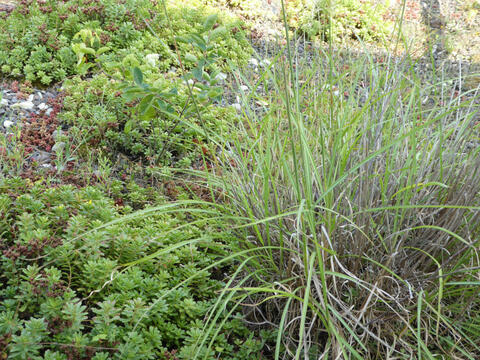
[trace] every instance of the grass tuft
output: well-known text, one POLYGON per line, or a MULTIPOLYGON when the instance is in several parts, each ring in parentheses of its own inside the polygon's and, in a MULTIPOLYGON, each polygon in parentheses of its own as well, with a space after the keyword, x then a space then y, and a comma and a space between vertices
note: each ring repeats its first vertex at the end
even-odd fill
POLYGON ((446 80, 443 76, 419 79, 409 58, 399 59, 388 58, 384 63, 376 63, 369 55, 343 60, 332 51, 328 55, 317 49, 313 54, 286 51, 286 56, 280 56, 258 79, 239 73, 237 79, 253 90, 242 99, 245 110, 254 102, 265 104, 261 112, 245 111, 235 134, 222 140, 221 164, 223 176, 209 177, 210 185, 226 194, 230 218, 241 235, 243 248, 252 250, 247 266, 250 284, 233 286, 230 290, 250 301, 251 312, 247 320, 257 319, 259 324, 276 324, 279 332, 274 358, 349 358, 364 359, 387 358, 475 358, 479 356, 477 316, 479 305, 474 288, 478 286, 479 202, 480 159, 474 100, 461 100, 464 94, 455 89, 461 77, 446 80))

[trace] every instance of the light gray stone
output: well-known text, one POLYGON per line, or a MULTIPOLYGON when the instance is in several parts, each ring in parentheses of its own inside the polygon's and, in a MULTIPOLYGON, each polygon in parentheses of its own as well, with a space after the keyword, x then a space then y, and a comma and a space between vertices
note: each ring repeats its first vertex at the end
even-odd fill
POLYGON ((33 102, 29 101, 23 101, 25 102, 16 103, 11 105, 10 107, 13 109, 18 109, 31 110, 35 107, 34 106, 33 102))
POLYGON ((5 120, 3 123, 3 126, 7 129, 11 127, 13 124, 14 126, 14 122, 9 120, 5 120))

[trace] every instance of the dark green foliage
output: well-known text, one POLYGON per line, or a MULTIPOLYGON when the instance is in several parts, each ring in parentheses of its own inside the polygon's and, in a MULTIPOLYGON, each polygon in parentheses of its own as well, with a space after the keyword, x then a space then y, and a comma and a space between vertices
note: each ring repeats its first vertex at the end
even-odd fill
POLYGON ((105 223, 119 218, 119 209, 98 188, 90 187, 79 190, 69 185, 46 189, 43 185, 16 178, 0 181, 0 194, 3 204, 1 226, 10 229, 3 237, 0 261, 0 337, 7 340, 6 354, 12 359, 42 358, 47 359, 85 358, 152 359, 168 359, 168 353, 187 359, 191 358, 192 350, 211 354, 206 358, 241 359, 257 359, 262 343, 247 336, 249 332, 239 320, 229 321, 214 343, 211 350, 199 348, 196 342, 203 331, 203 321, 224 283, 213 279, 210 271, 204 269, 225 253, 224 242, 228 238, 227 234, 217 233, 213 223, 196 216, 197 223, 179 228, 191 215, 180 213, 176 215, 159 214, 118 222, 96 230, 91 230, 105 223), (191 240, 182 247, 177 244, 191 240), (182 283, 195 275, 191 281, 182 283))

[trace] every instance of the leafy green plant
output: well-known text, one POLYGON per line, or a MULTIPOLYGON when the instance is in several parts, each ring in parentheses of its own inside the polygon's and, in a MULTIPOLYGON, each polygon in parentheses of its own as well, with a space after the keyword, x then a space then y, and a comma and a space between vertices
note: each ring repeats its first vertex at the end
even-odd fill
MULTIPOLYGON (((70 186, 48 188, 41 182, 34 183, 18 178, 0 179, 0 202, 2 206, 1 228, 10 229, 1 245, 0 266, 1 271, 0 338, 8 339, 3 354, 13 359, 26 359, 32 356, 50 358, 74 358, 167 359, 175 353, 182 359, 189 359, 189 349, 203 327, 202 320, 216 299, 216 292, 223 287, 222 281, 214 279, 214 271, 228 271, 233 262, 227 261, 217 265, 217 257, 226 255, 226 241, 230 235, 217 232, 211 217, 216 211, 198 209, 186 214, 183 204, 165 204, 134 213, 125 208, 126 217, 119 216, 120 208, 98 188, 90 187, 80 189, 70 186), (194 220, 190 225, 185 226, 187 219, 194 220)), ((210 355, 227 359, 240 359, 235 355, 238 350, 249 355, 242 359, 256 359, 262 344, 254 341, 244 342, 250 331, 238 320, 229 321, 226 328, 217 339, 213 339, 215 345, 210 355)))
POLYGON ((94 66, 94 64, 88 62, 88 56, 93 57, 94 62, 98 62, 98 57, 104 53, 110 50, 110 48, 106 46, 101 47, 101 40, 99 34, 102 31, 99 29, 94 30, 88 29, 83 29, 73 36, 73 42, 77 39, 81 39, 81 41, 72 43, 72 49, 78 58, 77 67, 77 71, 81 74, 85 74, 88 70, 94 66))
MULTIPOLYGON (((115 69, 128 55, 138 61, 148 54, 157 53, 161 59, 158 70, 166 70, 175 65, 175 59, 169 47, 173 40, 165 31, 165 20, 161 15, 161 5, 147 0, 131 0, 121 3, 115 0, 68 0, 64 1, 44 0, 20 1, 20 4, 0 22, 0 71, 8 76, 17 77, 23 76, 31 82, 40 82, 46 85, 61 80, 78 72, 83 73, 91 68, 89 59, 111 64, 115 69), (146 24, 151 25, 159 36, 158 40, 148 32, 146 24), (106 52, 107 47, 111 50, 106 52)), ((238 19, 226 18, 221 20, 227 28, 218 44, 223 57, 245 62, 248 57, 249 46, 240 27, 238 19), (233 35, 232 29, 237 29, 233 35)), ((175 30, 178 35, 185 34, 202 25, 207 10, 190 8, 187 1, 179 9, 180 2, 169 2, 168 6, 176 22, 175 30)))
POLYGON ((193 90, 201 99, 203 105, 200 109, 204 128, 197 116, 187 88, 182 80, 158 79, 151 82, 143 77, 144 72, 137 69, 135 77, 137 82, 124 87, 125 96, 121 96, 120 82, 112 81, 107 75, 99 75, 88 81, 77 77, 67 80, 63 86, 66 94, 63 111, 59 116, 69 127, 69 133, 77 142, 77 155, 83 157, 93 153, 97 159, 106 156, 115 163, 116 158, 112 156, 112 150, 124 154, 133 160, 141 159, 147 165, 169 165, 173 163, 190 163, 198 154, 197 143, 205 141, 205 127, 209 131, 223 132, 236 115, 233 109, 210 106, 206 107, 204 94, 210 90, 197 88, 193 90))
POLYGON ((71 47, 71 43, 75 35, 84 28, 99 28, 103 30, 100 40, 103 45, 110 44, 113 49, 129 45, 122 42, 121 38, 131 41, 141 34, 142 25, 139 17, 152 8, 149 1, 140 0, 136 1, 130 1, 123 5, 115 1, 64 1, 59 2, 50 0, 44 1, 33 0, 20 2, 0 25, 3 31, 0 37, 0 62, 2 72, 7 75, 17 77, 24 74, 28 81, 39 81, 46 85, 54 81, 59 81, 75 72, 76 57, 71 47), (130 37, 124 37, 125 28, 131 28, 133 32, 130 37), (117 22, 124 25, 116 27, 117 22))
POLYGON ((387 8, 380 3, 369 0, 294 0, 288 2, 286 6, 287 15, 289 20, 289 25, 299 30, 312 38, 319 38, 325 41, 332 40, 336 42, 348 39, 360 40, 367 42, 371 42, 383 40, 391 35, 393 28, 393 22, 384 18, 387 8))
POLYGON ((74 161, 77 159, 75 155, 75 149, 73 149, 72 142, 70 138, 62 132, 60 126, 56 131, 55 143, 51 150, 55 152, 55 158, 54 160, 57 173, 61 173, 67 168, 69 163, 74 161))
MULTIPOLYGON (((185 59, 193 64, 193 68, 183 76, 189 96, 181 102, 178 111, 174 107, 174 98, 178 96, 178 89, 174 86, 167 92, 159 88, 152 87, 144 81, 144 75, 137 66, 132 69, 134 85, 122 87, 123 93, 128 102, 138 101, 136 108, 139 121, 151 121, 154 117, 164 116, 173 123, 171 127, 165 127, 167 137, 172 139, 172 134, 179 131, 182 127, 187 130, 187 126, 196 132, 199 126, 188 120, 195 116, 203 129, 205 138, 208 138, 207 128, 203 121, 202 115, 208 112, 213 102, 220 99, 223 91, 219 85, 221 72, 215 65, 219 57, 215 51, 214 42, 226 29, 217 25, 217 15, 213 14, 206 19, 201 30, 197 33, 176 37, 177 42, 183 42, 191 45, 193 51, 186 54, 185 59)), ((135 126, 136 119, 130 119, 125 123, 124 132, 128 134, 135 126)), ((169 141, 165 141, 159 155, 161 157, 169 145, 169 141)))

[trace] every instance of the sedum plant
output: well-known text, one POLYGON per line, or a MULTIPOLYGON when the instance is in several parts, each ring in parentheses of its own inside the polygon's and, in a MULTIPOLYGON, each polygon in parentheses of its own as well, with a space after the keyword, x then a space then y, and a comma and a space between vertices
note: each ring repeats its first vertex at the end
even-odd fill
MULTIPOLYGON (((180 131, 197 132, 202 127, 204 134, 204 138, 208 138, 207 127, 201 114, 207 114, 212 104, 220 99, 223 91, 219 84, 221 80, 220 75, 226 76, 215 66, 219 58, 215 50, 214 43, 226 29, 217 25, 217 14, 208 17, 205 21, 202 28, 199 32, 176 37, 177 42, 191 44, 191 51, 185 55, 185 60, 193 63, 190 71, 182 76, 184 82, 183 87, 188 97, 182 101, 176 109, 174 108, 175 100, 178 96, 178 87, 172 87, 168 92, 160 88, 153 87, 144 81, 144 76, 140 68, 134 67, 131 72, 134 82, 134 86, 122 86, 123 94, 127 101, 138 101, 136 108, 139 121, 151 121, 155 118, 164 117, 173 124, 165 134, 169 139, 172 134, 180 131), (197 124, 190 120, 197 117, 197 124)), ((132 129, 137 127, 133 118, 125 123, 124 132, 128 134, 132 129)), ((159 155, 164 153, 169 143, 166 138, 159 155)))
MULTIPOLYGON (((45 85, 60 81, 78 71, 83 74, 87 69, 83 64, 78 70, 76 66, 79 51, 85 52, 89 46, 85 43, 85 48, 80 49, 81 45, 74 38, 77 33, 95 28, 99 43, 96 49, 98 60, 107 63, 114 63, 132 54, 135 59, 141 59, 149 53, 158 53, 161 59, 161 69, 166 70, 175 65, 175 59, 169 47, 173 45, 171 35, 165 32, 165 20, 162 16, 162 8, 161 3, 148 0, 129 0, 120 2, 115 0, 100 1, 96 0, 23 0, 0 21, 0 69, 3 74, 14 77, 23 77, 32 82, 39 82, 45 85), (160 39, 154 39, 147 28, 147 23, 154 28, 160 39), (111 48, 109 54, 100 55, 100 48, 111 48)), ((219 52, 227 58, 245 62, 248 55, 248 45, 238 19, 226 18, 221 20, 229 31, 223 33, 219 45, 219 52), (235 29, 235 34, 229 30, 235 29)), ((167 4, 175 21, 175 32, 180 35, 185 34, 202 24, 208 9, 194 8, 185 3, 180 7, 178 2, 168 1, 167 4)))
POLYGON ((151 2, 143 0, 131 0, 122 4, 116 1, 81 0, 81 1, 26 0, 20 2, 6 18, 0 22, 0 27, 3 31, 0 37, 0 62, 1 70, 4 74, 16 77, 24 75, 27 80, 40 82, 46 85, 62 80, 75 72, 75 54, 70 46, 73 36, 85 27, 100 28, 104 31, 100 40, 103 45, 109 44, 113 48, 122 48, 141 34, 143 26, 140 20, 142 16, 149 15, 148 11, 152 9, 151 2))
POLYGON ((216 279, 215 272, 231 271, 232 261, 218 262, 218 258, 226 256, 228 251, 227 242, 231 240, 228 233, 219 232, 207 208, 188 213, 182 204, 161 204, 134 214, 129 206, 119 207, 97 187, 76 188, 71 186, 46 187, 42 181, 35 183, 18 178, 0 179, 1 229, 9 229, 2 240, 0 258, 0 337, 2 346, 0 353, 10 359, 66 359, 73 358, 106 359, 190 359, 192 352, 207 354, 209 358, 240 359, 257 359, 263 345, 261 341, 248 338, 250 331, 237 319, 228 320, 222 315, 227 325, 212 341, 213 346, 192 347, 204 327, 203 320, 216 300, 216 294, 225 284, 216 279), (239 358, 237 352, 247 355, 239 358), (120 211, 127 215, 121 218, 120 211), (193 222, 185 227, 187 221, 193 222))
POLYGON ((297 29, 311 37, 327 41, 331 40, 335 42, 351 39, 366 42, 378 42, 390 36, 393 30, 394 23, 386 17, 387 7, 381 3, 371 0, 295 0, 286 2, 286 10, 290 26, 297 29))
MULTIPOLYGON (((67 96, 64 102, 64 110, 60 115, 63 121, 70 126, 69 132, 74 138, 83 140, 79 150, 83 154, 95 149, 100 157, 114 149, 134 159, 140 159, 152 166, 176 164, 182 167, 191 163, 193 159, 199 155, 196 151, 197 146, 208 139, 209 133, 217 132, 221 134, 235 116, 234 109, 212 106, 221 99, 222 91, 220 84, 227 76, 220 71, 223 57, 219 54, 218 46, 227 31, 225 26, 220 25, 218 15, 209 15, 197 32, 175 37, 175 43, 187 45, 185 57, 178 62, 184 74, 181 78, 159 74, 157 68, 158 54, 150 54, 140 62, 133 56, 127 56, 120 65, 103 64, 104 73, 86 81, 76 77, 65 81, 63 88, 67 96), (116 73, 121 73, 126 80, 122 83, 116 80, 116 73)), ((85 29, 77 35, 83 38, 76 48, 79 55, 78 66, 92 66, 93 55, 105 48, 95 49, 91 48, 96 38, 92 31, 85 29), (89 55, 91 62, 85 62, 89 55)))

